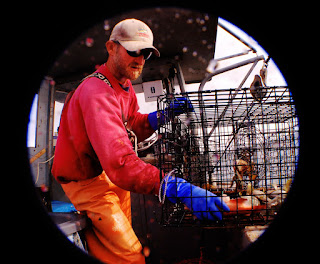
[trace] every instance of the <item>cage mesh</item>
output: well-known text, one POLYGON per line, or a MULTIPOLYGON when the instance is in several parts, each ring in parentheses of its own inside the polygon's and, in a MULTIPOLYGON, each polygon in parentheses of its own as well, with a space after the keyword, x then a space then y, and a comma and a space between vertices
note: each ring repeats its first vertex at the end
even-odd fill
POLYGON ((297 164, 299 141, 298 123, 294 105, 288 87, 263 87, 263 96, 257 97, 248 87, 238 91, 231 89, 187 93, 180 95, 169 94, 158 98, 157 106, 158 110, 159 139, 155 147, 155 151, 159 164, 160 171, 165 175, 176 168, 176 176, 184 179, 215 194, 227 202, 231 210, 229 213, 223 211, 223 220, 215 222, 201 222, 193 216, 189 209, 179 202, 175 204, 166 201, 162 207, 161 224, 170 226, 199 225, 207 225, 215 227, 221 227, 247 225, 259 225, 269 223, 277 213, 289 190, 297 164), (194 107, 192 111, 185 105, 183 110, 187 112, 175 118, 172 105, 182 96, 188 98, 194 107))

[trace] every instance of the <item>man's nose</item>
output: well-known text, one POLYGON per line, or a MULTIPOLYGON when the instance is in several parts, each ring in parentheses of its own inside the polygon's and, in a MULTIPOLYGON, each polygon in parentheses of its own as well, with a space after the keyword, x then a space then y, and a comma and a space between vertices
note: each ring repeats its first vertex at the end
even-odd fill
POLYGON ((140 56, 135 58, 135 62, 141 65, 144 65, 145 61, 144 56, 142 55, 140 56))

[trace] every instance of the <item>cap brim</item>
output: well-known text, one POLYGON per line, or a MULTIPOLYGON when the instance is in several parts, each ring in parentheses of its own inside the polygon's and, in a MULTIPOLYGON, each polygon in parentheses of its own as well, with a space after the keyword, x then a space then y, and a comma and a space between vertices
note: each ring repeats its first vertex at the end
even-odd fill
POLYGON ((118 41, 126 50, 131 51, 135 51, 143 49, 152 49, 153 54, 157 56, 158 57, 160 57, 160 53, 153 45, 149 45, 148 43, 141 41, 118 41))

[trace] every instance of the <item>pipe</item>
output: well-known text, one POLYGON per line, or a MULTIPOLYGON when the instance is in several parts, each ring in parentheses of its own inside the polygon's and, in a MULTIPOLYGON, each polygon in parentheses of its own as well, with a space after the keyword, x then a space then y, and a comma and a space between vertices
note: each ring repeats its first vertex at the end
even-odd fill
POLYGON ((241 42, 248 47, 255 53, 257 52, 255 48, 246 41, 240 37, 229 28, 224 25, 222 24, 224 23, 218 22, 218 25, 225 30, 230 33, 230 34, 241 42))
POLYGON ((230 98, 230 102, 232 101, 245 82, 245 81, 249 76, 259 60, 264 60, 264 55, 259 55, 261 56, 254 57, 243 61, 217 70, 212 73, 207 75, 202 81, 200 84, 198 97, 200 109, 200 113, 202 129, 203 134, 204 152, 207 153, 209 149, 208 142, 209 138, 212 134, 217 126, 219 121, 223 117, 226 112, 227 108, 228 110, 228 104, 214 125, 209 134, 207 133, 205 124, 206 118, 204 108, 204 104, 203 100, 202 93, 204 86, 211 78, 222 73, 241 67, 251 63, 254 63, 239 86, 236 90, 236 93, 230 98))
POLYGON ((202 91, 204 86, 208 80, 215 76, 225 72, 228 71, 244 66, 248 64, 253 63, 260 60, 264 60, 264 56, 263 55, 259 55, 261 56, 254 57, 243 61, 217 70, 212 73, 207 75, 202 81, 200 84, 199 88, 199 92, 202 91))

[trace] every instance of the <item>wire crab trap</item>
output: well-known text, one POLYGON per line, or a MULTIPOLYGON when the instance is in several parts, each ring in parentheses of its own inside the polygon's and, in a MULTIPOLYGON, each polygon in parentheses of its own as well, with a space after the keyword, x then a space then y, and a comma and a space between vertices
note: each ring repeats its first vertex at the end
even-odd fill
POLYGON ((200 222, 193 216, 192 212, 181 203, 172 204, 166 200, 162 206, 161 224, 168 226, 176 226, 201 225, 216 227, 256 225, 264 225, 273 220, 286 196, 293 178, 297 163, 299 142, 298 122, 293 102, 288 87, 263 87, 263 96, 258 97, 248 88, 244 88, 239 91, 235 89, 185 93, 181 95, 169 94, 158 98, 158 115, 159 135, 155 150, 161 172, 165 175, 174 170, 175 176, 183 178, 189 182, 213 193, 225 201, 230 208, 230 212, 223 212, 223 221, 211 222, 200 222), (193 110, 183 109, 187 112, 175 118, 172 105, 182 96, 188 98, 193 106, 193 110))

